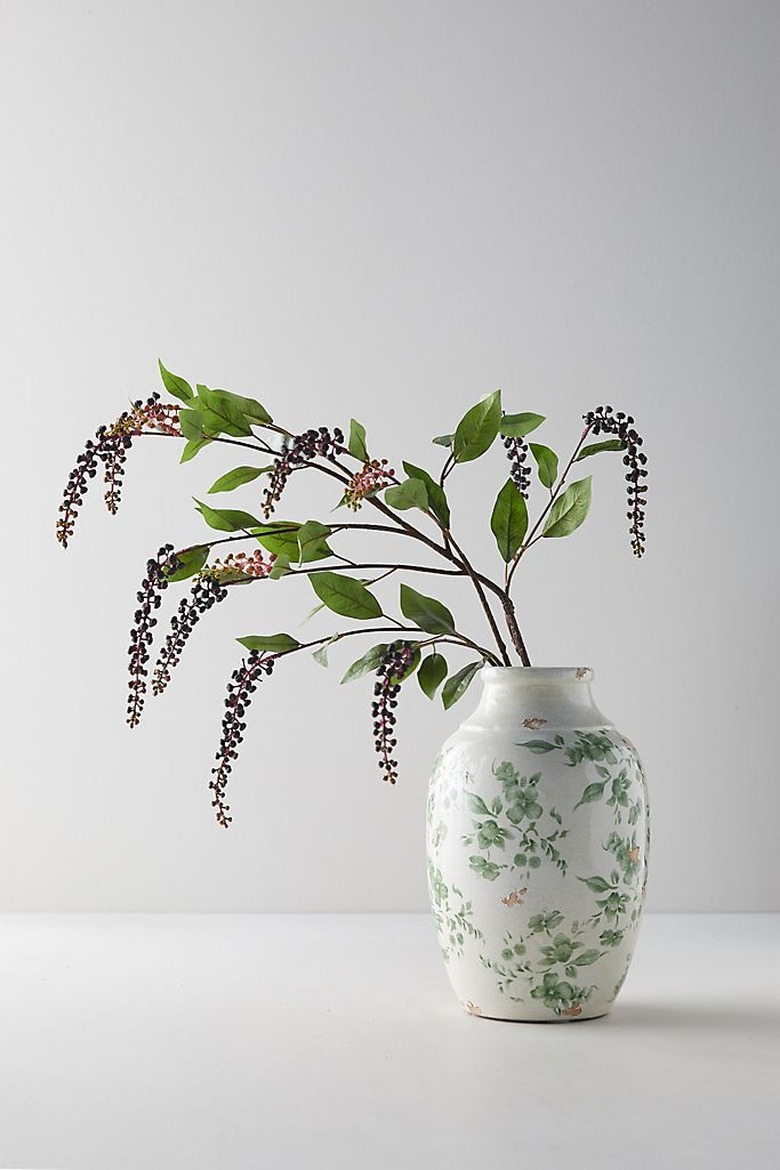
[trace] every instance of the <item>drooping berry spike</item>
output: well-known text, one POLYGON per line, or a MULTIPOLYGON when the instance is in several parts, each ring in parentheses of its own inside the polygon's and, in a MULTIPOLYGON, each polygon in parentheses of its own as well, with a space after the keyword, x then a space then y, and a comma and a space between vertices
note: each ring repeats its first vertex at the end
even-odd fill
POLYGON ((642 438, 635 429, 633 417, 620 411, 616 412, 609 406, 600 406, 584 415, 584 420, 594 436, 604 433, 613 435, 623 443, 626 449, 623 459, 626 470, 629 527, 632 549, 636 557, 641 557, 645 550, 646 535, 644 531, 647 485, 644 481, 648 474, 646 469, 647 457, 640 449, 643 444, 642 438))
POLYGON ((189 595, 180 601, 177 614, 172 617, 171 626, 157 659, 152 680, 152 691, 155 696, 162 694, 170 681, 172 670, 178 665, 187 641, 200 618, 214 605, 227 597, 227 590, 216 580, 205 577, 198 577, 193 585, 189 595))
POLYGON ((396 641, 389 646, 376 673, 376 682, 374 688, 374 699, 371 709, 375 749, 379 756, 378 764, 383 773, 383 778, 391 784, 395 784, 398 776, 398 762, 392 754, 397 744, 394 732, 397 717, 395 713, 401 682, 412 664, 416 648, 407 641, 396 641))
POLYGON ((278 655, 252 651, 239 669, 233 672, 227 690, 220 743, 216 756, 216 765, 212 770, 213 779, 208 784, 213 794, 212 805, 216 810, 216 819, 221 826, 227 828, 233 819, 229 814, 230 807, 225 801, 225 792, 246 726, 244 717, 260 681, 271 673, 278 655))
POLYGON ((528 463, 529 446, 521 436, 505 436, 503 442, 510 464, 510 477, 524 498, 528 499, 528 491, 531 480, 531 469, 528 463))
POLYGON ((283 493, 292 472, 319 457, 331 460, 339 454, 348 454, 344 445, 344 433, 337 427, 331 430, 324 426, 317 429, 311 429, 287 439, 277 458, 263 497, 262 509, 265 519, 270 518, 283 493))
POLYGON ((159 433, 181 436, 178 421, 179 405, 160 402, 160 395, 156 392, 144 402, 140 400, 134 402, 131 410, 123 412, 113 424, 99 426, 94 439, 87 440, 84 449, 77 458, 75 467, 70 474, 59 510, 56 531, 58 540, 66 549, 74 531, 79 509, 82 505, 91 479, 97 474, 99 463, 103 465, 106 488, 104 499, 108 511, 113 515, 118 512, 127 453, 135 437, 145 433, 159 433))
POLYGON ((131 728, 138 725, 144 705, 148 675, 149 647, 153 639, 153 629, 157 622, 154 612, 161 606, 162 594, 168 585, 164 570, 173 571, 177 564, 171 556, 175 546, 167 544, 159 548, 155 557, 147 561, 146 574, 136 595, 139 607, 135 612, 130 635, 129 658, 129 678, 127 721, 131 728))

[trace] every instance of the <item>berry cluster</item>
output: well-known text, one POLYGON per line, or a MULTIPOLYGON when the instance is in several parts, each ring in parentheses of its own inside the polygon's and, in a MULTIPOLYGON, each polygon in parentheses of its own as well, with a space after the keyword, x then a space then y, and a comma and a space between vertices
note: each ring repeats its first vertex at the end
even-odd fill
POLYGON ((181 436, 178 421, 179 405, 160 403, 160 395, 155 392, 149 399, 134 402, 130 411, 126 411, 112 424, 99 426, 94 439, 88 440, 77 458, 75 467, 70 474, 59 510, 56 531, 58 541, 66 548, 75 528, 78 511, 82 504, 91 479, 97 474, 98 464, 103 463, 106 488, 104 498, 108 511, 113 515, 118 511, 125 462, 134 437, 147 432, 155 432, 181 436))
POLYGON ((528 462, 529 446, 522 437, 505 436, 503 442, 511 466, 510 477, 524 498, 528 499, 528 491, 531 480, 531 470, 528 462))
POLYGON ((366 461, 353 476, 345 490, 343 501, 352 511, 358 511, 364 499, 388 486, 393 480, 395 476, 394 470, 388 466, 388 459, 366 461))
POLYGON ((217 582, 231 583, 246 577, 261 579, 269 577, 276 560, 276 554, 271 554, 266 560, 261 550, 257 550, 250 554, 239 552, 235 554, 229 554, 223 559, 214 561, 202 574, 217 582))
POLYGON ((609 406, 599 407, 583 416, 586 424, 595 436, 601 433, 615 435, 625 446, 626 452, 622 460, 627 469, 626 475, 628 504, 627 518, 630 522, 629 528, 633 553, 638 557, 643 556, 646 537, 644 531, 647 485, 641 481, 647 478, 646 457, 640 449, 643 444, 642 438, 634 428, 634 418, 622 412, 613 412, 613 407, 609 406))
POLYGON ((177 614, 172 617, 170 629, 158 656, 152 680, 152 690, 154 695, 161 695, 170 681, 171 671, 178 665, 185 645, 195 626, 202 616, 214 605, 227 597, 227 591, 218 581, 200 576, 196 579, 189 596, 180 601, 177 614))
POLYGON ((259 682, 272 672, 277 655, 252 651, 239 669, 233 672, 227 690, 220 743, 216 756, 217 766, 212 769, 213 778, 208 784, 214 795, 212 805, 216 810, 217 822, 226 829, 232 820, 229 814, 229 806, 224 800, 225 791, 246 727, 244 716, 259 682))
POLYGON ((396 784, 398 763, 391 753, 398 743, 393 734, 397 718, 395 714, 401 683, 413 664, 416 650, 414 644, 404 641, 396 641, 389 646, 376 673, 377 680, 374 687, 374 700, 371 708, 375 749, 380 756, 378 763, 386 781, 396 784))
POLYGON ((348 453, 344 447, 344 434, 338 426, 331 431, 324 426, 317 429, 312 428, 301 434, 293 436, 285 442, 271 472, 268 486, 264 493, 262 506, 264 517, 269 519, 281 497, 292 472, 319 457, 333 460, 337 454, 344 454, 348 453))
POLYGON ((146 693, 147 664, 149 660, 149 646, 153 639, 152 629, 157 623, 157 618, 152 614, 161 606, 162 592, 169 586, 165 573, 175 571, 178 563, 172 555, 175 546, 168 544, 160 547, 155 557, 147 561, 146 572, 136 597, 140 607, 135 611, 130 637, 129 656, 129 672, 130 676, 127 712, 127 721, 132 729, 139 723, 146 693))

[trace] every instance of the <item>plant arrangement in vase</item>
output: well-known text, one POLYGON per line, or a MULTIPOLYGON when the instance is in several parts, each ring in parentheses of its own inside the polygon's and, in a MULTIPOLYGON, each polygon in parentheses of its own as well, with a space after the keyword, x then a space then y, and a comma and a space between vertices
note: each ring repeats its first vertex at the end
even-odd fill
MULTIPOLYGON (((346 639, 370 636, 372 645, 348 667, 342 682, 373 674, 371 717, 380 773, 391 785, 397 781, 396 714, 400 691, 415 678, 430 700, 439 694, 445 709, 456 704, 482 667, 499 678, 534 677, 511 592, 521 560, 541 541, 569 536, 585 521, 591 502, 591 474, 576 477, 582 463, 607 452, 618 453, 624 466, 631 548, 641 558, 645 548, 646 457, 632 417, 605 405, 587 412, 569 457, 562 462, 550 447, 529 439, 546 420, 539 413, 504 413, 500 390, 487 396, 465 413, 451 433, 435 437, 439 467, 430 471, 403 459, 399 468, 353 418, 345 430, 330 424, 297 431, 278 421, 257 400, 200 384, 194 387, 159 363, 166 400, 157 393, 137 401, 86 443, 68 480, 57 520, 57 540, 68 547, 91 480, 102 474, 107 511, 118 512, 128 451, 142 437, 168 438, 182 444, 181 463, 194 458, 205 446, 219 443, 238 465, 226 470, 207 491, 212 497, 242 489, 252 500, 247 511, 196 501, 197 512, 215 536, 183 546, 167 542, 149 559, 137 594, 129 645, 128 724, 137 726, 149 693, 162 695, 198 621, 237 586, 271 589, 290 577, 308 577, 318 608, 340 619, 325 635, 305 640, 286 633, 254 633, 238 638, 244 653, 227 686, 221 733, 209 784, 217 822, 227 828, 232 821, 226 790, 246 728, 247 713, 258 687, 282 661, 307 652, 326 667, 330 647, 346 639), (496 576, 471 562, 453 522, 447 492, 449 478, 499 445, 505 456, 489 521, 502 571, 496 576), (317 473, 333 491, 328 518, 278 519, 288 481, 304 472, 317 473), (460 578, 472 594, 481 625, 467 626, 420 581, 436 577, 460 578), (188 582, 188 587, 152 660, 159 611, 167 589, 188 582), (366 534, 394 540, 387 560, 368 559, 355 551, 366 534), (401 581, 392 601, 380 582, 401 581), (399 537, 410 551, 408 559, 399 558, 399 537), (452 653, 467 659, 450 668, 452 653)), ((511 880, 500 901, 505 912, 523 905, 545 850, 561 877, 568 868, 560 846, 568 830, 543 793, 542 773, 519 775, 516 760, 487 754, 496 791, 487 802, 463 770, 456 784, 444 750, 433 777, 429 810, 429 854, 432 903, 448 959, 462 950, 464 939, 479 947, 486 931, 472 923, 473 902, 433 864, 447 827, 440 800, 449 801, 458 818, 470 876, 485 884, 504 874, 511 880), (511 842, 518 843, 515 866, 495 859, 508 854, 511 842), (543 813, 553 820, 539 828, 543 813), (430 831, 441 837, 432 848, 430 831)), ((596 953, 581 938, 586 924, 575 920, 566 945, 550 936, 542 963, 556 953, 569 955, 561 978, 547 967, 528 1001, 571 1019, 581 1014, 585 992, 565 974, 581 970, 576 957, 596 953)), ((534 710, 518 712, 521 754, 566 755, 591 742, 554 730, 538 701, 534 710), (528 733, 543 727, 546 737, 528 741, 528 733)), ((584 762, 603 769, 629 749, 612 739, 603 715, 595 732, 608 740, 584 762)), ((540 906, 532 921, 556 922, 561 911, 540 906)), ((497 1014, 478 1006, 473 994, 462 1000, 472 1014, 497 1014)), ((571 677, 589 689, 589 671, 580 667, 571 677)), ((498 982, 504 989, 517 986, 502 967, 498 982)), ((602 793, 615 776, 589 780, 602 793)), ((525 940, 501 948, 518 958, 525 940)), ((486 952, 478 956, 486 971, 497 964, 486 952)), ((609 827, 614 837, 624 826, 618 821, 609 827)), ((578 794, 587 806, 597 797, 578 794)))

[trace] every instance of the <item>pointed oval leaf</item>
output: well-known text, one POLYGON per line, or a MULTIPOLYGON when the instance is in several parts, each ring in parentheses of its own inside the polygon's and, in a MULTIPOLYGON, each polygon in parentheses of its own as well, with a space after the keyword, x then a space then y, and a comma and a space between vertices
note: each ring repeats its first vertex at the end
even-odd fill
POLYGON ((249 636, 238 638, 237 641, 249 650, 265 651, 276 653, 285 653, 298 648, 301 644, 298 640, 285 632, 273 635, 265 636, 249 636))
POLYGON ((438 687, 442 684, 448 673, 448 664, 443 655, 435 652, 423 659, 418 672, 418 681, 421 688, 429 699, 434 699, 438 687))
POLYGON ((331 529, 316 520, 308 520, 297 531, 298 559, 301 564, 307 563, 332 555, 332 551, 327 544, 326 538, 331 535, 331 529))
POLYGON ((501 435, 507 437, 523 437, 537 428, 545 421, 545 417, 535 413, 528 412, 511 415, 504 415, 501 420, 500 431, 501 435))
POLYGON ((257 478, 261 475, 273 470, 273 465, 262 467, 241 466, 235 468, 218 478, 209 489, 209 494, 213 494, 231 491, 257 478))
POLYGON ((406 461, 403 461, 404 470, 409 477, 423 482, 426 488, 428 500, 428 505, 430 509, 439 520, 445 529, 449 529, 450 521, 450 511, 445 492, 442 486, 426 471, 406 461))
POLYGON ((181 455, 179 462, 184 463, 194 458, 203 447, 209 444, 212 440, 208 437, 204 437, 199 439, 191 439, 186 442, 181 455))
POLYGON ((195 500, 196 506, 209 526, 219 531, 238 531, 244 529, 250 529, 261 524, 258 520, 248 513, 240 510, 220 509, 214 509, 199 501, 195 500))
POLYGON ((501 421, 501 391, 497 390, 472 407, 463 417, 456 428, 453 448, 456 461, 460 463, 476 459, 486 452, 494 441, 498 433, 501 421))
POLYGON ((491 517, 491 529, 495 537, 500 554, 505 562, 511 561, 519 549, 526 534, 528 526, 528 513, 525 499, 512 480, 509 478, 498 494, 491 517))
POLYGON ((589 511, 591 500, 591 476, 571 484, 552 506, 543 533, 543 537, 561 537, 569 535, 583 523, 589 511))
POLYGON ((185 438, 191 441, 201 441, 208 438, 205 428, 202 414, 194 409, 183 409, 179 411, 179 426, 185 438))
POLYGON ((540 482, 548 489, 552 488, 558 474, 558 457, 550 448, 541 444, 530 443, 529 447, 537 464, 540 482))
POLYGON ((328 657, 329 643, 326 643, 316 650, 312 652, 312 658, 320 665, 326 668, 329 666, 328 657))
POLYGON ((389 643, 381 643, 370 648, 365 654, 350 665, 341 680, 342 684, 349 682, 361 677, 370 671, 377 671, 388 649, 389 643))
POLYGON ((220 395, 223 400, 228 400, 235 405, 249 423, 260 425, 271 423, 272 418, 263 405, 253 398, 243 396, 223 389, 212 392, 220 395))
POLYGON ((580 461, 586 458, 597 454, 604 451, 624 451, 628 445, 619 439, 610 439, 591 444, 584 446, 577 457, 576 461, 580 461))
POLYGON ((180 376, 174 374, 167 370, 160 359, 158 359, 158 364, 163 383, 168 392, 186 403, 194 398, 194 392, 188 382, 180 376))
POLYGON ((404 616, 424 631, 433 634, 451 634, 455 633, 454 619, 450 611, 441 603, 435 599, 421 594, 406 584, 400 584, 400 607, 404 616))
POLYGON ((386 489, 384 499, 387 504, 397 510, 407 510, 411 508, 418 508, 424 511, 428 508, 428 496, 425 484, 420 479, 410 478, 397 485, 392 486, 386 489))
POLYGON ((183 581, 193 576, 202 569, 208 558, 209 552, 209 547, 205 545, 198 545, 175 553, 174 555, 179 566, 174 572, 168 572, 164 570, 165 577, 169 583, 183 581))
POLYGON ((455 436, 454 434, 446 434, 444 435, 436 436, 431 440, 434 444, 449 448, 451 448, 453 444, 455 436))
POLYGON ((309 579, 315 592, 319 598, 328 608, 342 616, 363 620, 369 620, 382 616, 381 606, 376 597, 357 580, 339 573, 322 571, 311 574, 309 579))
POLYGON ((447 680, 442 691, 442 702, 445 709, 449 709, 453 705, 464 695, 476 674, 484 663, 480 660, 467 665, 447 680))
POLYGON ((348 445, 349 452, 357 459, 364 463, 368 461, 369 457, 366 445, 366 434, 365 427, 356 420, 351 418, 348 445))
POLYGON ((197 384, 198 394, 194 404, 202 415, 205 430, 212 435, 227 434, 233 436, 251 436, 251 427, 240 408, 229 396, 218 390, 213 390, 203 384, 197 384))
POLYGON ((610 885, 606 880, 599 876, 595 876, 588 878, 579 877, 578 879, 586 885, 592 892, 599 893, 604 893, 611 889, 610 885))

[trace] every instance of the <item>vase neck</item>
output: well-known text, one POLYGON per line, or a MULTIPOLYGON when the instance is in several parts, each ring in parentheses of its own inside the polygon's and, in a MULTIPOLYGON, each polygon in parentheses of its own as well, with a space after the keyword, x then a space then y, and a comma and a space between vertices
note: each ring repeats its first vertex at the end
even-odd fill
POLYGON ((515 730, 519 728, 532 732, 547 727, 587 729, 609 726, 610 722, 597 707, 591 692, 592 669, 584 667, 539 668, 529 667, 484 667, 480 673, 484 690, 476 709, 465 723, 464 727, 489 728, 507 727, 515 730))

